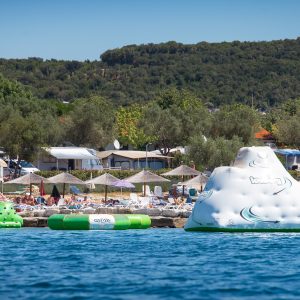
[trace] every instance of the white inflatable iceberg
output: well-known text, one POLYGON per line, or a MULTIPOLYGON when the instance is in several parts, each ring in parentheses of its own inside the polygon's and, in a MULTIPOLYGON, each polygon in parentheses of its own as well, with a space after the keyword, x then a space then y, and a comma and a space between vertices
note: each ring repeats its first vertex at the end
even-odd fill
POLYGON ((192 213, 185 226, 185 230, 190 231, 218 231, 239 232, 256 231, 260 232, 269 231, 300 232, 300 183, 295 180, 285 169, 270 147, 246 147, 240 149, 232 167, 219 167, 215 169, 206 185, 204 192, 200 194, 192 213))

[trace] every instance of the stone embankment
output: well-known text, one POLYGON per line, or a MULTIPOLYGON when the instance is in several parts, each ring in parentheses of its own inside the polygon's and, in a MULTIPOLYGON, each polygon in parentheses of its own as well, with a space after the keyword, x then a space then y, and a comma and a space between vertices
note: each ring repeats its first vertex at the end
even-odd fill
POLYGON ((51 208, 43 210, 39 210, 27 211, 19 212, 18 214, 23 217, 24 222, 23 227, 47 227, 47 221, 50 216, 54 214, 72 214, 76 213, 85 214, 145 214, 150 216, 152 221, 152 227, 159 228, 163 227, 174 228, 183 228, 184 225, 191 212, 189 211, 170 209, 149 208, 139 209, 134 209, 114 207, 104 207, 100 208, 76 209, 51 208))

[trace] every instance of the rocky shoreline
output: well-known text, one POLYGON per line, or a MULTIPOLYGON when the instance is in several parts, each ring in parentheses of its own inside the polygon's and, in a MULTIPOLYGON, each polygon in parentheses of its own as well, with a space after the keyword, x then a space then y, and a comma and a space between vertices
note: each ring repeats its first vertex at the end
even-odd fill
POLYGON ((47 221, 50 216, 54 214, 97 214, 145 214, 150 216, 152 223, 151 227, 156 228, 183 228, 184 224, 191 213, 190 211, 179 210, 169 209, 147 208, 143 209, 133 209, 114 207, 102 207, 95 209, 91 208, 85 209, 64 209, 54 208, 42 210, 25 211, 17 213, 22 216, 24 222, 23 227, 47 227, 47 221))

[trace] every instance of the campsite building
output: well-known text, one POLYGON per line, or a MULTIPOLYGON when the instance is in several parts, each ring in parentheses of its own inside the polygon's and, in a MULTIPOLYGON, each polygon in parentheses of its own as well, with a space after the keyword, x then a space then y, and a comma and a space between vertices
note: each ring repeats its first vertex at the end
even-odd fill
POLYGON ((86 148, 82 147, 77 147, 43 147, 35 164, 40 170, 65 170, 63 171, 72 170, 99 170, 103 169, 100 159, 96 155, 96 150, 86 148))
POLYGON ((142 151, 124 150, 110 150, 106 151, 97 152, 98 159, 101 159, 103 167, 110 169, 114 168, 119 169, 140 169, 142 168, 159 169, 167 167, 169 157, 161 155, 151 152, 142 151))

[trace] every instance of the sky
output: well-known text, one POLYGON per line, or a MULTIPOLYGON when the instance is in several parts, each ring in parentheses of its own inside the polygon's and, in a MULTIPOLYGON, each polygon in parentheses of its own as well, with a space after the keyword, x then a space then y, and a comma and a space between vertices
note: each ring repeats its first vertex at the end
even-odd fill
POLYGON ((212 42, 217 42, 238 40, 243 41, 254 41, 286 39, 293 39, 300 36, 300 0, 122 0, 0 0, 0 58, 16 58, 39 57, 46 59, 85 60, 98 60, 101 54, 107 50, 131 44, 137 44, 158 43, 172 41, 191 44, 203 41, 212 42))

